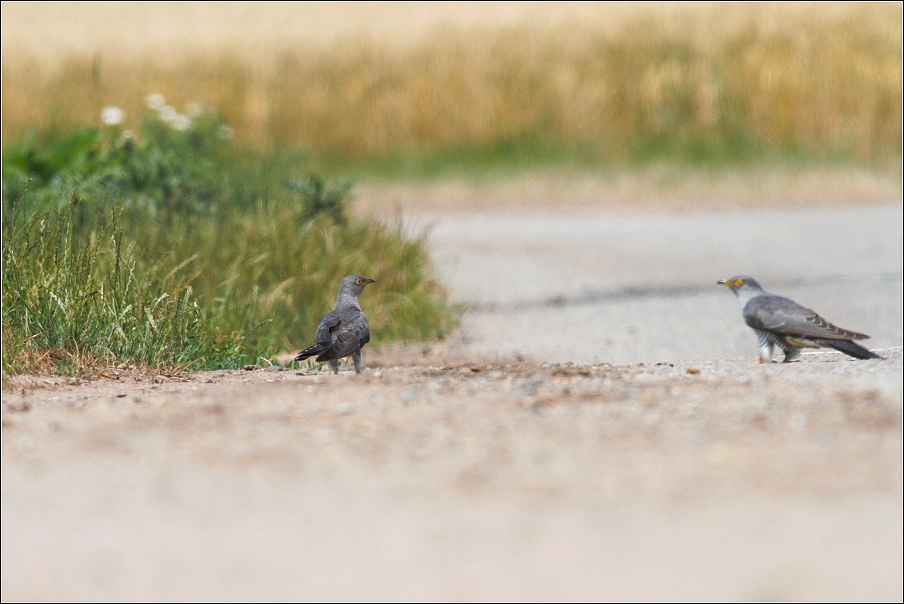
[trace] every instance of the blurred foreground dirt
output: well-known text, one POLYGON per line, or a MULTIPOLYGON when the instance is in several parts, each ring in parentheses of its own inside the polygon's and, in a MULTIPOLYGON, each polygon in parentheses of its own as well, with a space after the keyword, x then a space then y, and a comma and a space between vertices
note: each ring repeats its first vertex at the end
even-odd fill
POLYGON ((362 375, 283 370, 217 371, 167 380, 110 372, 107 379, 77 384, 49 378, 13 378, 2 397, 2 599, 477 599, 898 599, 902 598, 902 352, 898 347, 882 351, 889 360, 857 362, 835 353, 806 353, 801 364, 750 366, 749 359, 628 366, 533 363, 479 363, 371 368, 362 375))

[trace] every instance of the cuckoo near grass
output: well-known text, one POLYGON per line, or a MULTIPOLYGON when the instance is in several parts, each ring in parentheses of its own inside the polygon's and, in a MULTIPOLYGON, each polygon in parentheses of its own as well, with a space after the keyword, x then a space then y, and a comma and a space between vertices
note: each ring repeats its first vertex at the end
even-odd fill
POLYGON ((318 327, 315 338, 315 344, 300 352, 293 360, 300 361, 316 355, 316 362, 328 362, 331 370, 336 374, 339 369, 339 359, 352 356, 356 374, 361 372, 361 348, 370 341, 370 329, 360 305, 359 298, 367 284, 376 282, 374 280, 357 275, 344 277, 340 285, 334 309, 325 316, 318 327))

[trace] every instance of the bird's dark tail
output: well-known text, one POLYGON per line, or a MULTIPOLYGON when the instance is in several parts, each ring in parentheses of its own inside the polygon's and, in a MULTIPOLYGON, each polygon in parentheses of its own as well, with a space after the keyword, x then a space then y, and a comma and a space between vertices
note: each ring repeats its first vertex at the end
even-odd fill
POLYGON ((883 358, 864 347, 850 340, 826 339, 813 339, 823 346, 832 348, 855 358, 863 360, 872 359, 883 359, 883 358))
POLYGON ((322 343, 318 343, 314 345, 298 353, 298 354, 293 360, 293 362, 303 360, 320 353, 328 349, 330 347, 326 344, 322 343))

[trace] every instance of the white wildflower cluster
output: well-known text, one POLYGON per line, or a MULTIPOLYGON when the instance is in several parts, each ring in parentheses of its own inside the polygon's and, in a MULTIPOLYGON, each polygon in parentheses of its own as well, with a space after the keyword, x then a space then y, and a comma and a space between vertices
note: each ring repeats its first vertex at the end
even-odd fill
MULTIPOLYGON (((173 106, 168 104, 162 94, 152 93, 145 98, 145 108, 156 112, 159 119, 170 126, 174 130, 182 132, 189 130, 193 124, 193 120, 201 117, 205 109, 198 103, 190 103, 186 106, 184 114, 180 114, 173 106)), ((226 140, 233 139, 234 131, 230 126, 223 124, 219 126, 218 133, 219 138, 226 140)))
MULTIPOLYGON (((192 124, 192 119, 186 115, 180 113, 172 106, 166 103, 165 97, 158 93, 152 93, 145 98, 145 106, 152 111, 156 111, 159 119, 167 124, 173 129, 177 131, 184 132, 191 128, 192 124)), ((190 105, 189 112, 194 108, 190 105)))
POLYGON ((185 115, 177 114, 174 119, 169 122, 170 125, 174 130, 182 132, 186 131, 190 128, 192 124, 192 120, 185 115))
POLYGON ((152 93, 146 97, 145 104, 148 109, 155 110, 160 110, 166 103, 165 99, 162 94, 156 93, 152 93))
POLYGON ((121 108, 113 106, 106 106, 101 112, 101 120, 104 125, 109 126, 117 126, 122 124, 125 119, 125 113, 121 108))

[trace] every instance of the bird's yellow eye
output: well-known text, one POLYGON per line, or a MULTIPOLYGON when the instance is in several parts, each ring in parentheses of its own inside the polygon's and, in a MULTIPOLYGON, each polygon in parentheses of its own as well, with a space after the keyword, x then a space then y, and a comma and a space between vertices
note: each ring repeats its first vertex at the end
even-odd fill
POLYGON ((740 278, 739 278, 735 280, 734 285, 736 286, 740 286, 744 285, 744 280, 740 278))
POLYGON ((361 285, 363 281, 361 278, 357 278, 355 281, 356 286, 357 285, 361 285))

